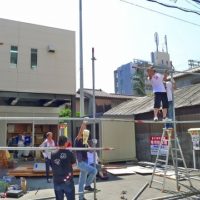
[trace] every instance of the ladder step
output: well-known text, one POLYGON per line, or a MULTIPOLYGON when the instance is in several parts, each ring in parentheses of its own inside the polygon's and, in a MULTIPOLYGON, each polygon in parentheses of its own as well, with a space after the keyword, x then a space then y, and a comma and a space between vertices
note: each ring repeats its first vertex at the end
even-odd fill
POLYGON ((157 160, 157 161, 166 163, 167 161, 166 160, 158 159, 157 160))
POLYGON ((155 180, 152 180, 152 181, 163 185, 163 182, 155 180))
POLYGON ((175 139, 165 139, 162 141, 171 141, 169 140, 174 141, 175 141, 175 139))
MULTIPOLYGON (((168 149, 162 149, 162 151, 169 151, 169 147, 168 149)), ((163 155, 161 156, 165 156, 167 155, 163 155)))
POLYGON ((184 160, 181 158, 177 158, 177 160, 182 161, 184 160))
POLYGON ((173 151, 180 151, 180 149, 172 148, 173 151))

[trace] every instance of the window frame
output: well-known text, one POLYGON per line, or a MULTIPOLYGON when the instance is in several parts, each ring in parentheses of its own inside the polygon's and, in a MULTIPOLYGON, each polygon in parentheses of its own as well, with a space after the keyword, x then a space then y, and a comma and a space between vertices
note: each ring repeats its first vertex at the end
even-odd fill
POLYGON ((31 70, 32 69, 36 69, 38 66, 38 49, 36 48, 31 48, 30 63, 31 70))
POLYGON ((11 45, 10 48, 10 67, 13 68, 17 68, 18 62, 18 46, 16 45, 11 45))

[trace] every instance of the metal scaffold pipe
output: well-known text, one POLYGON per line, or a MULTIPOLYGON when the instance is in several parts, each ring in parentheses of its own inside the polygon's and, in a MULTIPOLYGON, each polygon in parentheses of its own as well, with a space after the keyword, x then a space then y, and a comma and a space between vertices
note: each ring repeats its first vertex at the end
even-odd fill
MULTIPOLYGON (((179 74, 187 74, 196 75, 200 75, 200 73, 199 72, 195 72, 183 71, 178 71, 168 67, 164 67, 162 68, 160 67, 156 67, 154 68, 162 72, 165 72, 166 70, 170 73, 177 73, 174 75, 179 74)), ((147 68, 148 67, 136 66, 131 67, 133 68, 146 70, 147 68)))
MULTIPOLYGON (((23 147, 6 147, 0 146, 0 150, 30 150, 35 151, 40 150, 38 151, 49 150, 53 150, 62 149, 64 148, 54 147, 33 147, 29 146, 23 147)), ((104 151, 109 150, 114 150, 114 148, 110 147, 103 147, 87 148, 81 148, 73 147, 70 147, 66 148, 66 149, 74 151, 84 151, 93 150, 97 151, 106 150, 104 151)))
MULTIPOLYGON (((200 123, 200 120, 199 120, 179 121, 175 120, 165 122, 163 121, 156 121, 156 122, 152 120, 135 120, 132 118, 128 119, 120 118, 87 118, 88 123, 96 122, 107 121, 117 121, 132 122, 138 124, 161 124, 170 123, 183 124, 200 123)), ((0 120, 5 121, 57 121, 55 122, 64 121, 84 121, 85 118, 77 118, 59 117, 0 117, 0 120)))

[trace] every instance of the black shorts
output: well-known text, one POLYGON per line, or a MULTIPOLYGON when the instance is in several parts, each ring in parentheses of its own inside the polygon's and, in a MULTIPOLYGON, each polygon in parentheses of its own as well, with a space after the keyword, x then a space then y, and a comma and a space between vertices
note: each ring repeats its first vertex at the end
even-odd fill
POLYGON ((154 93, 154 108, 160 108, 161 106, 161 101, 162 103, 162 108, 168 108, 168 102, 167 93, 165 92, 158 92, 154 93))

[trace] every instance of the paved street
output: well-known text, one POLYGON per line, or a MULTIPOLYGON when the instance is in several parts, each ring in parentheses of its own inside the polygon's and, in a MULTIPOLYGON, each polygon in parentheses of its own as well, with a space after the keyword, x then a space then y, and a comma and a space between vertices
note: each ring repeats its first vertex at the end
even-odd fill
MULTIPOLYGON (((97 188, 101 190, 101 191, 97 193, 97 200, 118 200, 122 199, 127 200, 132 200, 145 184, 151 179, 151 175, 147 175, 145 176, 137 174, 133 175, 116 176, 109 174, 109 180, 105 181, 97 181, 97 188), (124 192, 126 194, 121 194, 124 192)), ((181 187, 179 192, 176 191, 176 184, 174 180, 166 179, 166 189, 165 193, 160 191, 161 185, 153 182, 152 188, 147 187, 144 191, 139 197, 138 200, 157 199, 200 199, 200 195, 186 198, 182 198, 181 196, 172 198, 164 198, 164 197, 177 194, 181 194, 184 192, 197 192, 198 189, 200 194, 200 181, 192 180, 193 188, 188 187, 190 182, 186 181, 181 181, 181 185, 182 184, 186 185, 181 187)), ((29 192, 18 200, 49 199, 54 199, 53 185, 52 183, 47 183, 45 178, 27 178, 29 192)), ((93 200, 95 194, 91 193, 85 195, 87 200, 93 200)), ((78 177, 75 177, 76 192, 77 191, 78 177)), ((161 177, 156 177, 156 179, 161 180, 161 177)))

